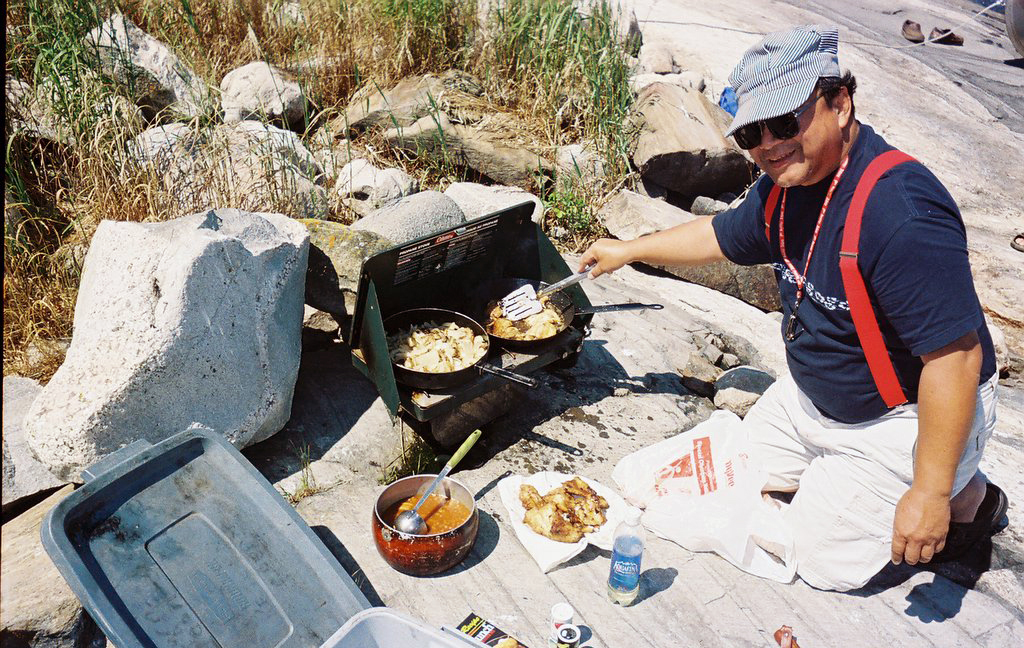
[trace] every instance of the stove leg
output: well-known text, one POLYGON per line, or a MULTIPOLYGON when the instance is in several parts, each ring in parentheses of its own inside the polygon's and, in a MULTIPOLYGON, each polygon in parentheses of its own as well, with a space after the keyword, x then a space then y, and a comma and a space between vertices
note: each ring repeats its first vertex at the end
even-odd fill
POLYGON ((470 433, 510 411, 522 388, 509 383, 467 402, 455 410, 441 415, 424 424, 420 424, 411 427, 430 442, 446 449, 457 447, 470 433))
POLYGON ((547 371, 555 371, 565 369, 570 369, 575 367, 579 358, 581 351, 576 351, 561 359, 555 361, 543 368, 547 371))

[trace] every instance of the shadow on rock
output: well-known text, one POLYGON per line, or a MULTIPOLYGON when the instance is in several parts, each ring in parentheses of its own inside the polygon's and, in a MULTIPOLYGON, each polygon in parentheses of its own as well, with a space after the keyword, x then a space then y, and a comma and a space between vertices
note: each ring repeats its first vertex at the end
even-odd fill
POLYGON ((343 567, 372 606, 376 607, 385 605, 383 601, 352 555, 328 527, 321 525, 311 526, 311 528, 343 567))
POLYGON ((340 440, 370 408, 378 396, 375 386, 353 367, 348 345, 336 343, 327 348, 303 354, 292 403, 291 418, 282 430, 268 439, 243 450, 244 454, 269 481, 274 482, 299 472, 310 463, 320 458, 340 440))
POLYGON ((634 601, 634 605, 642 602, 670 588, 678 574, 678 570, 674 568, 653 568, 642 572, 640 577, 638 598, 634 601))
POLYGON ((500 529, 498 524, 490 514, 478 508, 479 516, 479 527, 477 537, 472 549, 463 561, 451 569, 435 575, 422 576, 419 578, 445 578, 471 569, 485 560, 496 548, 500 535, 500 529))
POLYGON ((605 427, 595 414, 588 413, 583 408, 615 395, 628 395, 632 393, 656 394, 661 393, 696 399, 684 386, 678 373, 649 373, 642 376, 631 376, 605 347, 602 340, 587 340, 574 366, 534 374, 542 383, 535 389, 522 391, 509 413, 484 427, 485 435, 468 458, 472 461, 492 457, 523 439, 531 440, 571 457, 580 457, 583 453, 580 448, 537 432, 538 427, 551 419, 561 418, 567 421, 587 423, 600 431, 605 427))
POLYGON ((953 618, 960 612, 964 598, 968 590, 973 590, 983 574, 993 567, 993 560, 1000 561, 993 551, 993 539, 985 538, 977 543, 967 554, 957 561, 935 564, 922 564, 914 566, 905 563, 898 565, 888 564, 863 588, 849 592, 851 595, 867 597, 901 585, 921 571, 931 572, 936 575, 932 582, 916 584, 906 595, 908 605, 904 613, 925 623, 940 622, 953 618))

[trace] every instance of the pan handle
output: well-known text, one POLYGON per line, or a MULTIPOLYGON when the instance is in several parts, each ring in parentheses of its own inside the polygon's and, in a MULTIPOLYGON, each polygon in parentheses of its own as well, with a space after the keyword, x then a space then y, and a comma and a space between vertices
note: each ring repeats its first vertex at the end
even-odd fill
POLYGON ((604 305, 582 308, 576 308, 575 315, 584 315, 601 313, 650 309, 655 310, 659 310, 665 307, 661 304, 656 303, 652 304, 628 303, 624 304, 616 304, 604 305))
POLYGON ((478 370, 504 378, 508 380, 534 388, 539 384, 537 380, 520 374, 514 373, 505 369, 486 364, 477 364, 478 370))

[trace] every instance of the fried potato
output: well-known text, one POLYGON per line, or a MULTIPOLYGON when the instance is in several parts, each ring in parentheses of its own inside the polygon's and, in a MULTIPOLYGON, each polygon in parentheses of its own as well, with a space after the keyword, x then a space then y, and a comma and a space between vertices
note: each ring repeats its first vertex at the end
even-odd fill
POLYGON ((431 373, 447 373, 466 368, 474 364, 486 355, 488 342, 485 336, 474 335, 473 329, 450 322, 440 324, 433 322, 427 322, 419 325, 415 325, 388 336, 389 353, 393 362, 407 369, 431 373))

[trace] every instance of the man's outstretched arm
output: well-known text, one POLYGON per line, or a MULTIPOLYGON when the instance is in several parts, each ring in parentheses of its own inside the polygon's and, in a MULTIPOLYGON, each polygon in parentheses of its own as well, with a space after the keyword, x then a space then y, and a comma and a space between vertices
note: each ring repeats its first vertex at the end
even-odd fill
POLYGON ((602 274, 613 272, 628 263, 635 262, 669 266, 698 265, 726 259, 719 245, 712 223, 712 217, 708 216, 629 241, 601 239, 588 248, 581 258, 579 270, 592 263, 597 264, 589 275, 594 278, 602 274))

